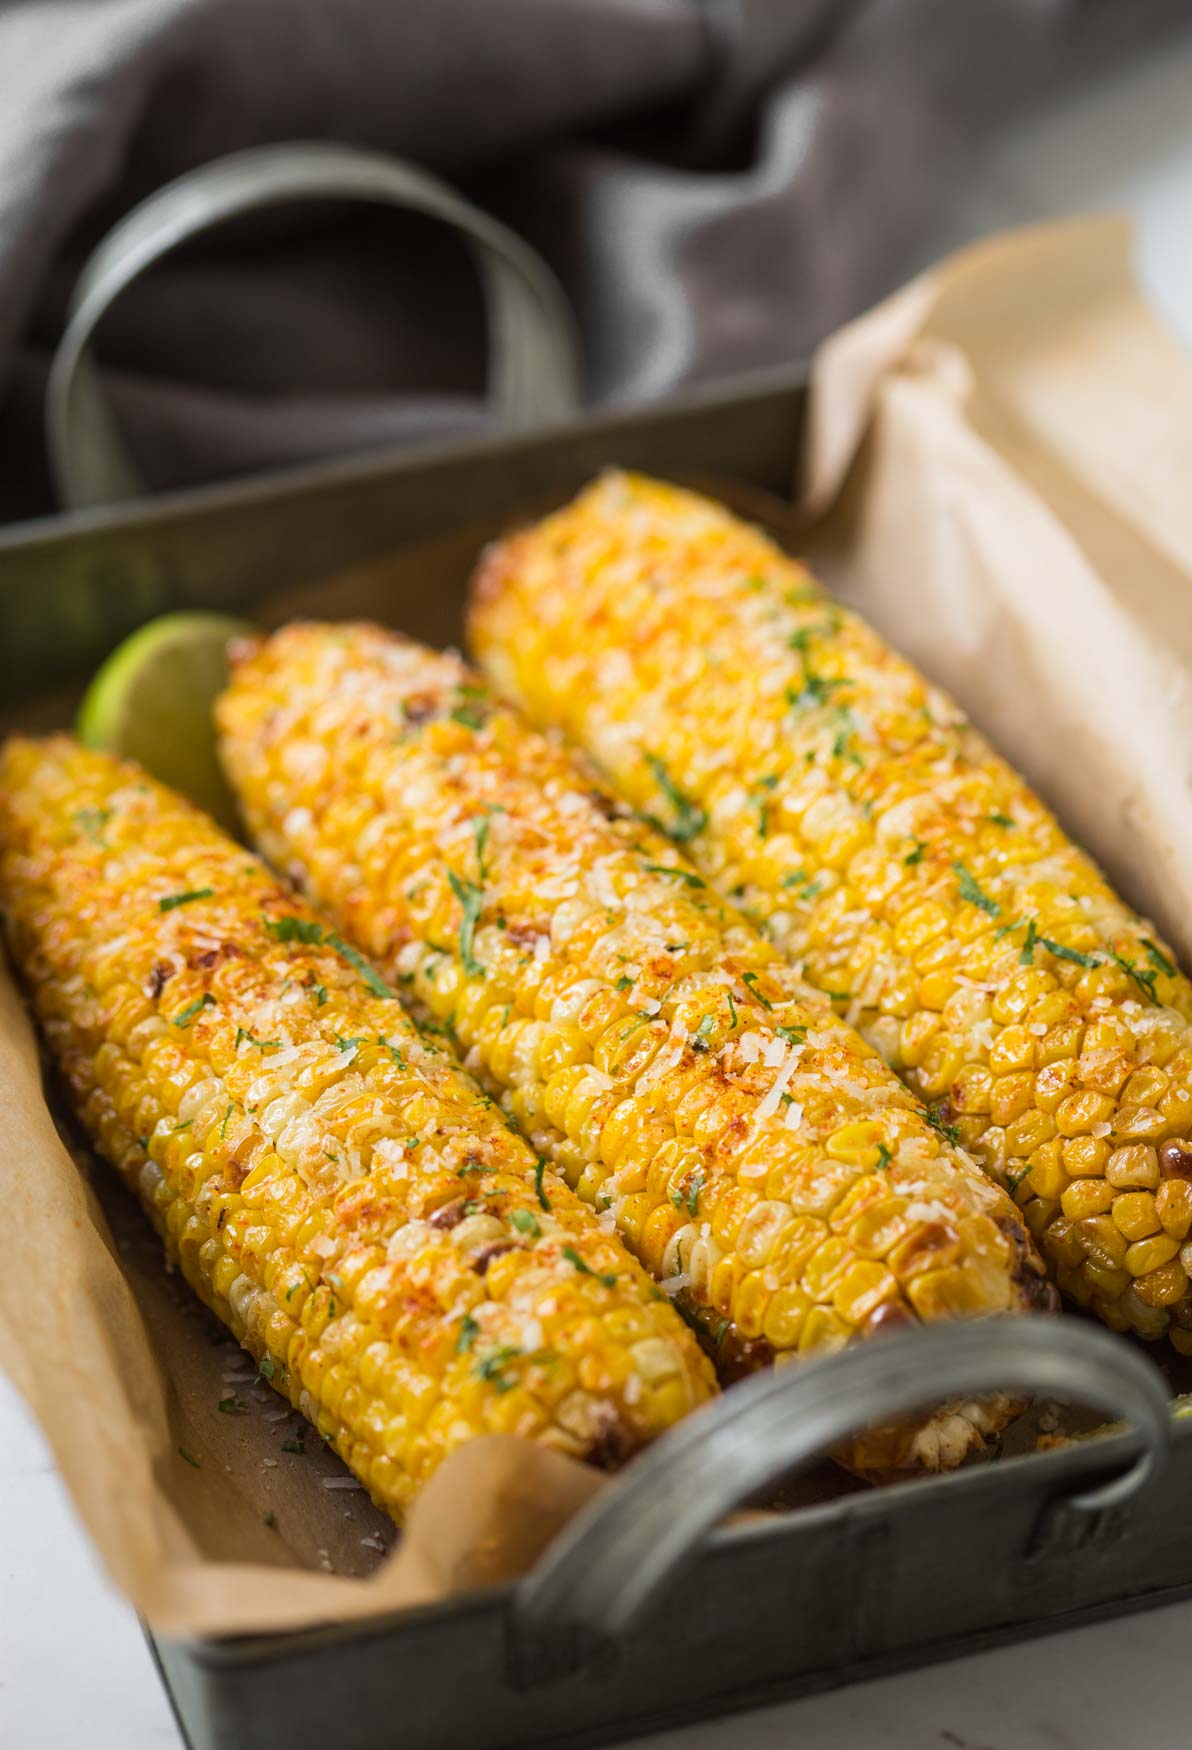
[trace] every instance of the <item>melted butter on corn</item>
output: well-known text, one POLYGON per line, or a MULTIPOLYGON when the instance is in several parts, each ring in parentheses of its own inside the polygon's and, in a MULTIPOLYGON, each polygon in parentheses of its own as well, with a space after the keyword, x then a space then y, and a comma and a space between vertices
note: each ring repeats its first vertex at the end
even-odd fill
POLYGON ((674 796, 684 799, 693 859, 708 880, 735 895, 811 982, 824 991, 1016 1199, 1062 1290, 1116 1328, 1171 1340, 1192 1354, 1192 989, 1153 928, 1124 904, 1021 779, 964 720, 956 706, 763 535, 708 501, 659 483, 613 474, 561 512, 493 549, 480 573, 471 622, 487 671, 538 723, 559 725, 587 750, 630 803, 675 822, 674 796))
POLYGON ((619 813, 573 758, 493 701, 461 663, 370 627, 294 626, 241 657, 218 711, 225 763, 259 843, 421 1008, 447 1028, 529 1137, 705 1329, 729 1373, 772 1359, 825 1351, 900 1321, 1019 1311, 1049 1301, 1039 1262, 1011 1202, 927 1118, 886 1066, 647 822, 619 813))
POLYGON ((10 742, 0 757, 0 894, 14 958, 91 1139, 140 1198, 190 1283, 386 1508, 399 1516, 438 1463, 465 1439, 485 1432, 514 1433, 601 1464, 614 1465, 712 1393, 711 1371, 691 1335, 645 1274, 554 1173, 543 1168, 449 1053, 424 1038, 363 959, 204 817, 129 766, 61 739, 10 742))

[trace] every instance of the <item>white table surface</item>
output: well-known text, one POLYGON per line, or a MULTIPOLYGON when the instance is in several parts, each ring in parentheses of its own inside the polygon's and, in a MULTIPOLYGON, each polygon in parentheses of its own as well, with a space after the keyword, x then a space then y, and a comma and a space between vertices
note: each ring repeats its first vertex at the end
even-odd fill
MULTIPOLYGON (((648 1740, 657 1750, 753 1750, 796 1743, 814 1750, 1129 1750, 1186 1750, 1192 1740, 1192 1607, 1190 1602, 827 1695, 648 1740)), ((0 1377, 0 1746, 5 1750, 178 1750, 178 1735, 136 1620, 100 1571, 35 1429, 7 1384, 0 1377)), ((1169 322, 1192 350, 1192 30, 1180 44, 1170 45, 1008 139, 992 153, 961 211, 940 224, 938 249, 975 231, 1043 216, 1110 207, 1130 210, 1138 224, 1138 260, 1145 282, 1169 322)))

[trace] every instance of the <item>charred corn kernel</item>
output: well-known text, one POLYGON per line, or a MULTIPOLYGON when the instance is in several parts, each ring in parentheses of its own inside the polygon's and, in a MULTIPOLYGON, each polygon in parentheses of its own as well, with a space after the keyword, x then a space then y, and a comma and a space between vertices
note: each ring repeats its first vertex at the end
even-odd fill
MULTIPOLYGON (((1125 1195, 1158 1189, 1157 1151, 1186 1136, 1192 1119, 1192 988, 1151 926, 1125 906, 1024 783, 968 725, 955 705, 760 533, 699 496, 638 477, 608 474, 567 508, 493 547, 478 571, 471 615, 472 640, 493 680, 539 724, 562 728, 592 756, 627 802, 662 819, 682 839, 704 877, 729 892, 740 889, 772 938, 918 1092, 961 1126, 965 1143, 994 1176, 1014 1186, 1028 1224, 1057 1269, 1063 1260, 1066 1183, 1049 1157, 1039 1166, 1040 1114, 1054 1121, 1066 1176, 1104 1172, 1104 1184, 1125 1195)), ((1192 1321, 1192 1290, 1128 1318, 1146 1333, 1192 1321)))
MULTIPOLYGON (((1050 1296, 1017 1210, 955 1147, 944 1119, 929 1120, 881 1059, 798 978, 775 948, 694 872, 659 831, 618 809, 570 753, 532 730, 460 663, 370 627, 290 627, 241 657, 218 711, 223 756, 258 841, 280 867, 301 866, 317 899, 390 980, 451 1029, 545 1154, 595 1203, 707 1334, 729 1373, 855 1338, 901 1312, 907 1319, 1027 1310, 1050 1296), (553 1077, 582 1075, 594 1091, 577 1122, 574 1096, 554 1092, 553 1077), (887 1206, 882 1221, 871 1220, 872 1198, 887 1206)), ((835 842, 829 813, 814 828, 826 848, 835 842)), ((854 1444, 851 1461, 867 1469, 865 1436, 854 1444)), ((917 1464, 924 1449, 916 1433, 904 1451, 917 1464)))
POLYGON ((86 1127, 144 1204, 191 1285, 258 1358, 277 1389, 307 1412, 381 1504, 399 1516, 440 1459, 469 1436, 512 1429, 605 1465, 616 1463, 715 1388, 694 1339, 638 1266, 552 1171, 540 1171, 532 1153, 450 1055, 424 1038, 363 959, 200 814, 131 766, 59 739, 10 742, 0 755, 0 897, 13 956, 86 1127), (550 1357, 575 1353, 581 1379, 562 1407, 569 1380, 550 1357), (656 1345, 649 1378, 634 1363, 645 1332, 656 1345), (664 1413, 655 1386, 661 1371, 676 1388, 664 1413))

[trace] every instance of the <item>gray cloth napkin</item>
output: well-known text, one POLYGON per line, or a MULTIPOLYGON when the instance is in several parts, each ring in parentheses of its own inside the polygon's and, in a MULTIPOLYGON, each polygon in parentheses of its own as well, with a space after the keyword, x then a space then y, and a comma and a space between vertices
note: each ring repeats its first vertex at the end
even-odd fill
MULTIPOLYGON (((511 0, 0 0, 0 519, 49 510, 40 399, 71 286, 90 245, 133 203, 182 171, 229 151, 288 138, 342 140, 394 152, 447 177, 533 242, 559 273, 582 325, 586 395, 595 404, 662 396, 692 382, 794 358, 894 283, 991 127, 1014 109, 1188 12, 1187 0, 511 0)), ((430 220, 331 206, 231 226, 162 264, 122 298, 102 328, 98 350, 106 387, 143 474, 157 488, 394 441, 483 429, 484 319, 474 267, 464 247, 430 220)))

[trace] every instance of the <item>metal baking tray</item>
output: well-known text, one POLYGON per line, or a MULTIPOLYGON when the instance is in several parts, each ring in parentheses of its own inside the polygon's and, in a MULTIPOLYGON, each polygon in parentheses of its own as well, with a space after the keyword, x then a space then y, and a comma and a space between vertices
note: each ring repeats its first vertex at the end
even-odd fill
MULTIPOLYGON (((1172 1422, 1168 1384, 1139 1347, 1075 1318, 932 1328, 749 1381, 668 1436, 607 1488, 523 1582, 347 1626, 227 1640, 155 1640, 156 1659, 191 1750, 282 1750, 323 1739, 343 1750, 491 1750, 512 1744, 599 1743, 826 1687, 1192 1594, 1192 1424, 1172 1422), (1084 1403, 1130 1422, 1126 1432, 951 1474, 786 1510, 723 1517, 827 1450, 852 1427, 951 1392, 1005 1386, 1084 1403)), ((12 528, 0 535, 0 718, 33 725, 65 721, 82 680, 119 637, 151 615, 180 606, 371 611, 431 640, 457 640, 465 580, 479 543, 520 511, 558 502, 609 463, 712 484, 746 508, 790 498, 806 398, 802 374, 791 371, 672 403, 523 436, 381 455, 12 528)))

